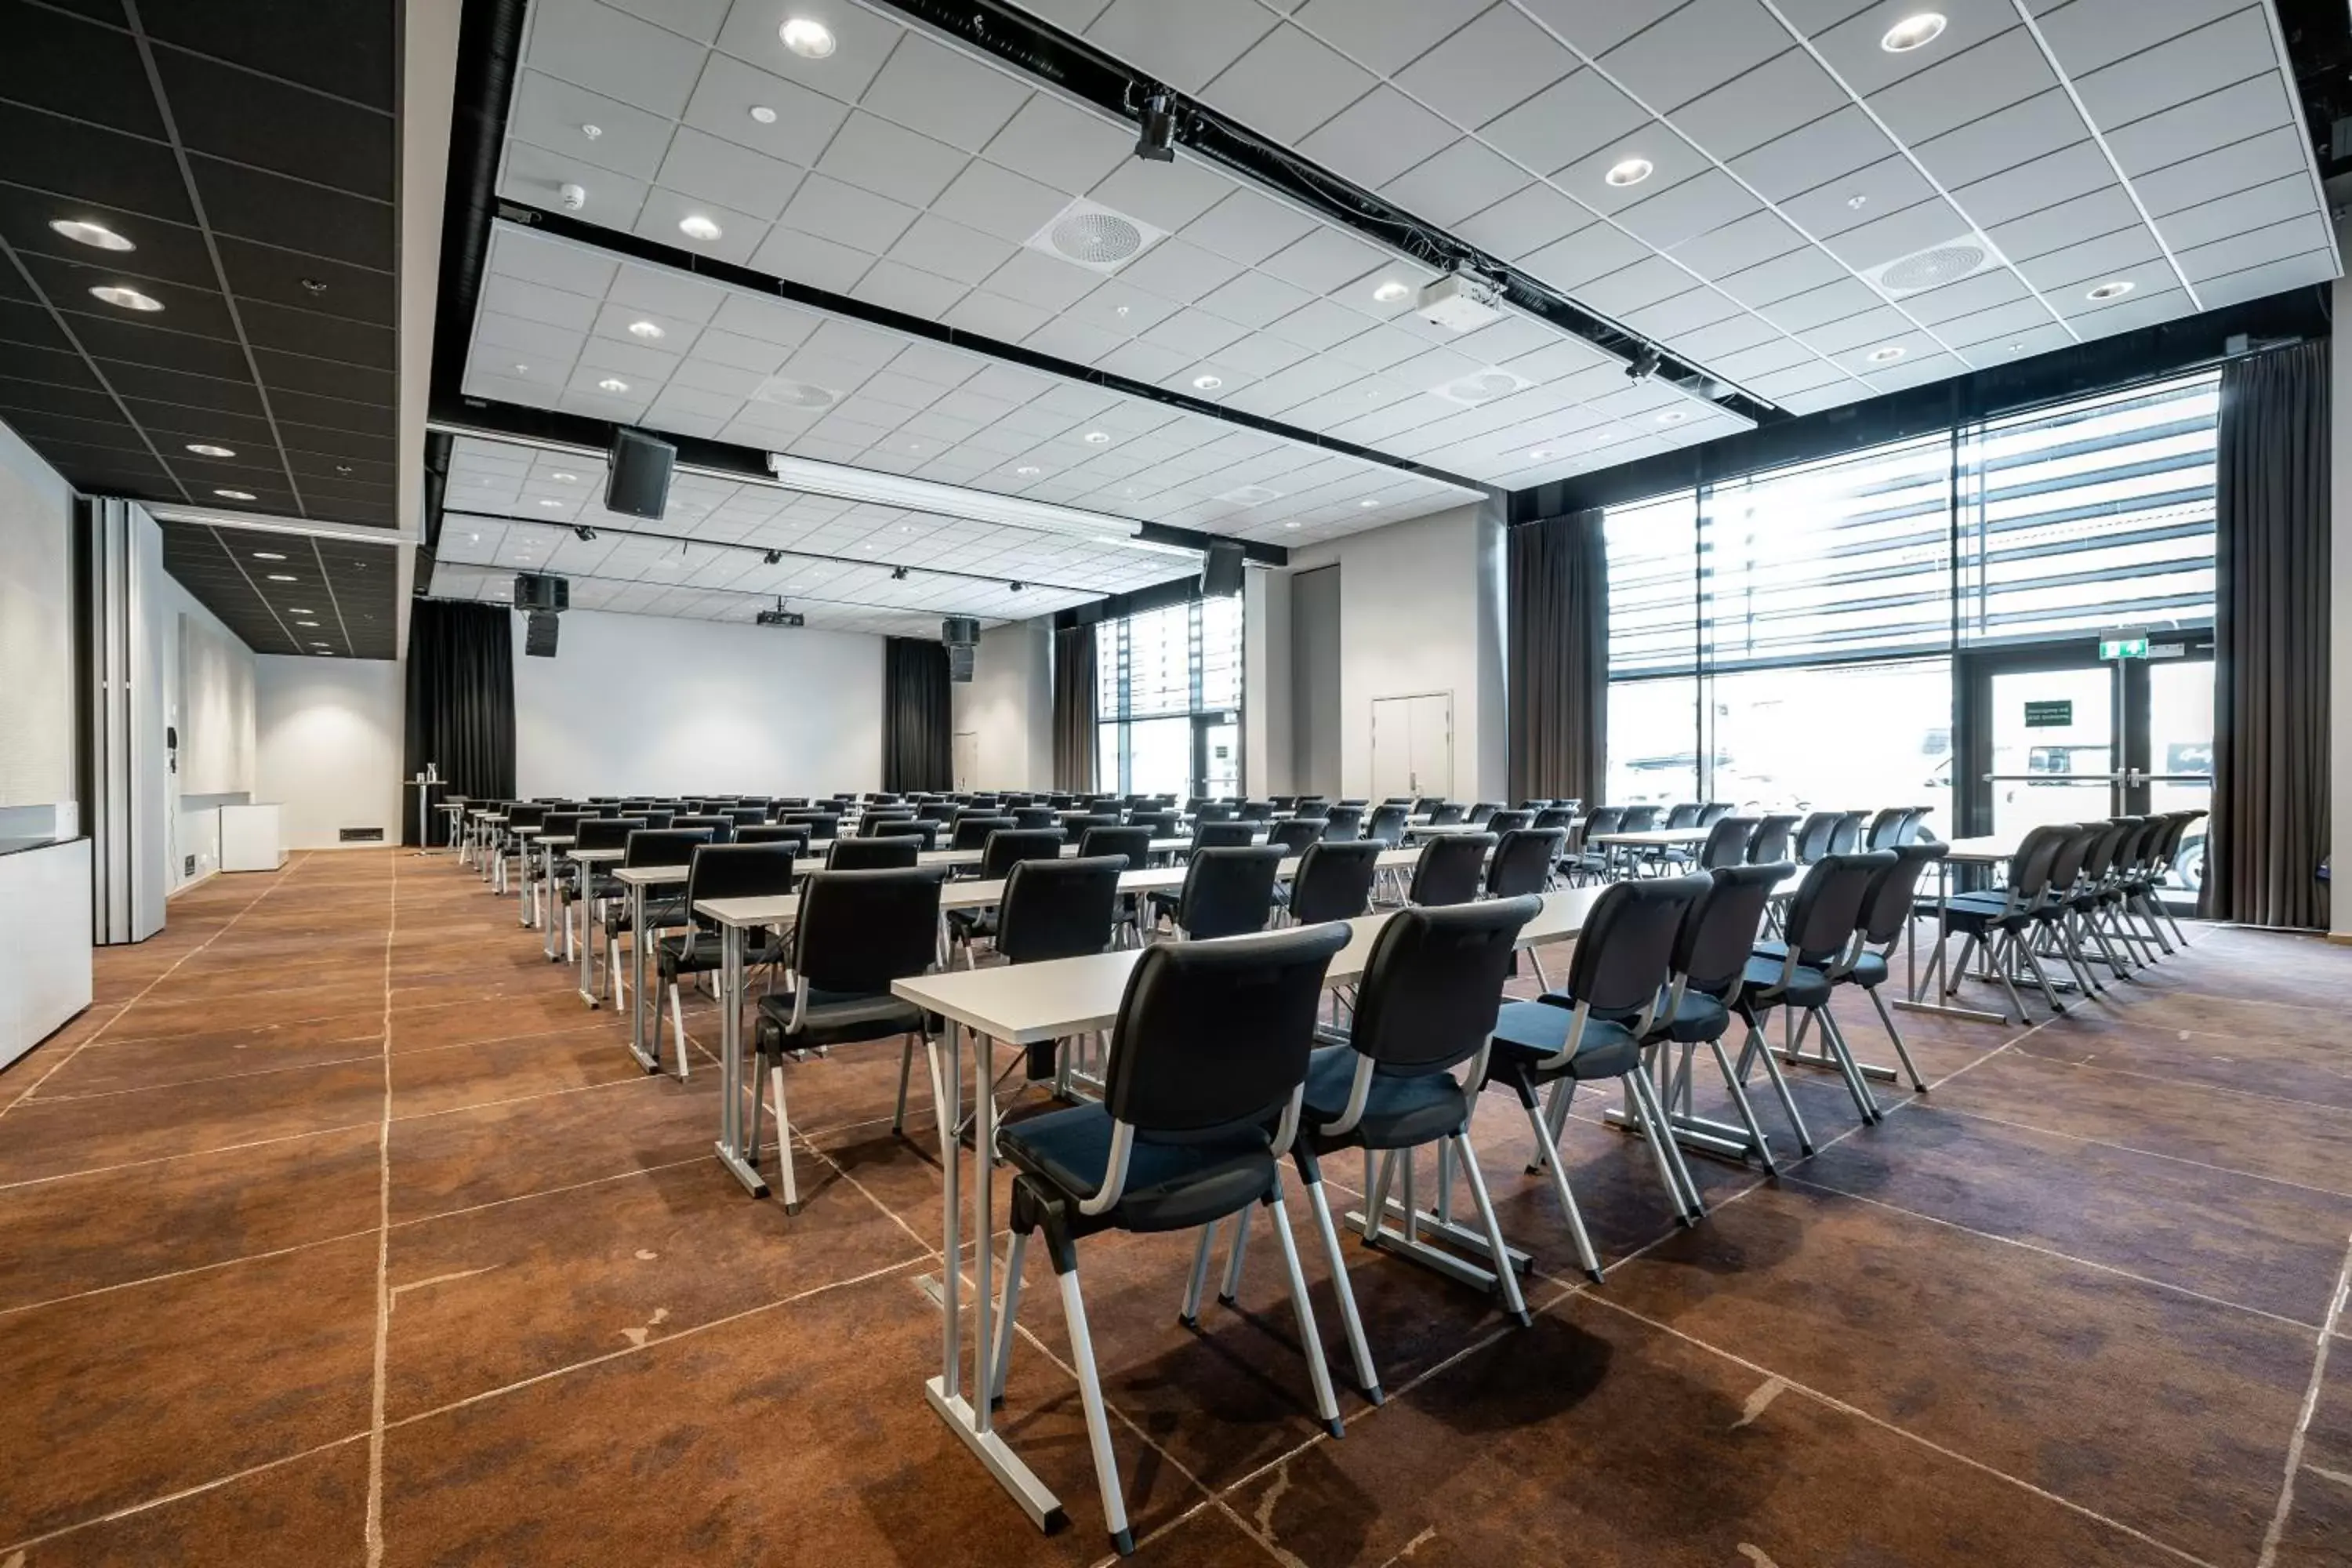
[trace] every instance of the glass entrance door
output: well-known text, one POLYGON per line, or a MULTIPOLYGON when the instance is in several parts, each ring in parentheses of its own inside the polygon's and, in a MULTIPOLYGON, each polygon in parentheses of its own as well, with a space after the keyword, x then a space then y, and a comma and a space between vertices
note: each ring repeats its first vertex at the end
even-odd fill
POLYGON ((1989 785, 1991 835, 2014 839, 2033 826, 2113 816, 2118 782, 2116 679, 2111 666, 2002 669, 1991 673, 1990 682, 1990 763, 1982 781, 1989 785))

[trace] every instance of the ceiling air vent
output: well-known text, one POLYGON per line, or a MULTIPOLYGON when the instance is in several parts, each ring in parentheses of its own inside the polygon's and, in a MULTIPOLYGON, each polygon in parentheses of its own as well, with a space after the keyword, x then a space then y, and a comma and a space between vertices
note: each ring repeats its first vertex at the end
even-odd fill
POLYGON ((1880 290, 1890 297, 1900 297, 1947 285, 1975 274, 1992 263, 1992 247, 1980 237, 1971 235, 1936 245, 1885 263, 1868 276, 1880 290))
POLYGON ((751 396, 754 400, 787 408, 819 411, 831 407, 837 400, 836 394, 821 386, 782 376, 771 376, 752 390, 751 396))
POLYGON ((1111 273, 1163 237, 1166 231, 1085 198, 1074 199, 1026 241, 1026 247, 1097 271, 1111 273))
POLYGON ((1532 384, 1529 379, 1505 369, 1487 369, 1432 388, 1434 395, 1464 406, 1481 406, 1532 384))
POLYGON ((1244 486, 1218 494, 1215 500, 1240 507, 1255 507, 1279 499, 1282 493, 1265 486, 1253 484, 1244 486))

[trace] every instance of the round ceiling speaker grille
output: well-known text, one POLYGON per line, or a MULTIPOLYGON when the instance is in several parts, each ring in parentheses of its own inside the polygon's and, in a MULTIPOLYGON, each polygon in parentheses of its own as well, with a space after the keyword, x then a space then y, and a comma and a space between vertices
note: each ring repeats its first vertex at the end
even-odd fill
POLYGON ((1143 236, 1136 225, 1116 215, 1098 211, 1072 214, 1055 225, 1050 233, 1054 248, 1069 258, 1095 267, 1121 261, 1134 255, 1143 245, 1143 236))
POLYGON ((782 377, 773 377, 760 385, 751 395, 755 400, 787 407, 820 411, 830 407, 838 400, 832 391, 815 384, 782 377))
POLYGON ((1464 402, 1484 402, 1506 395, 1516 390, 1519 384, 1513 376, 1499 373, 1487 373, 1464 379, 1452 384, 1450 392, 1456 400, 1464 402))
POLYGON ((1909 292, 1928 289, 1969 276, 1983 265, 1987 255, 1982 247, 1971 243, 1956 243, 1928 249, 1889 264, 1879 276, 1883 286, 1891 290, 1909 292))

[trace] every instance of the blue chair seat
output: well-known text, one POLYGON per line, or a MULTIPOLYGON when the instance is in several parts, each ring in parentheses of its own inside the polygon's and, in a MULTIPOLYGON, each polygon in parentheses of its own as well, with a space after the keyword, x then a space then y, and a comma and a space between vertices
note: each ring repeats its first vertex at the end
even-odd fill
MULTIPOLYGON (((1885 983, 1890 973, 1887 958, 1880 952, 1866 950, 1855 961, 1848 975, 1852 982, 1868 989, 1873 989, 1885 983)), ((1786 944, 1777 941, 1758 942, 1753 950, 1756 956, 1773 959, 1776 963, 1786 955, 1786 944)))
POLYGON ((786 1034, 796 999, 793 992, 772 993, 760 997, 757 1034, 761 1049, 847 1044, 920 1032, 932 1023, 923 1010, 887 993, 871 994, 832 993, 812 987, 799 1033, 786 1034))
POLYGON ((1006 1158, 1067 1207, 1071 1226, 1078 1231, 1109 1228, 1152 1232, 1188 1229, 1227 1215, 1263 1199, 1275 1182, 1276 1165, 1265 1129, 1243 1128, 1184 1143, 1136 1139, 1121 1200, 1102 1215, 1083 1220, 1076 1205, 1099 1190, 1108 1172, 1114 1121, 1103 1105, 1087 1104, 1023 1120, 1000 1128, 997 1145, 1006 1158))
MULTIPOLYGON (((1494 1032, 1494 1058, 1514 1066, 1525 1066, 1532 1058, 1549 1058, 1565 1047, 1573 1016, 1571 1009, 1546 1001, 1507 1003, 1500 1008, 1494 1032)), ((1583 1081, 1619 1077, 1641 1068, 1641 1042, 1625 1024, 1592 1016, 1588 1021, 1577 1055, 1561 1067, 1540 1076, 1545 1079, 1567 1076, 1583 1081)))
MULTIPOLYGON (((1375 1072, 1365 1109, 1354 1131, 1343 1136, 1348 1145, 1380 1149, 1410 1148, 1459 1132, 1469 1117, 1469 1096, 1449 1072, 1404 1075, 1375 1072)), ((1314 1130, 1338 1120, 1347 1106, 1359 1057, 1351 1046, 1334 1046, 1315 1050, 1309 1058, 1301 1122, 1303 1135, 1313 1136, 1314 1130)))
MULTIPOLYGON (((1832 987, 1822 971, 1800 965, 1789 973, 1787 990, 1774 996, 1773 1005, 1785 1004, 1801 1008, 1827 1005, 1832 987)), ((1746 964, 1741 982, 1743 996, 1751 999, 1760 993, 1780 992, 1785 963, 1785 947, 1780 955, 1759 951, 1746 964)))
POLYGON ((1686 990, 1670 1014, 1664 1005, 1670 992, 1661 994, 1660 1005, 1648 1038, 1680 1043, 1699 1044, 1724 1037, 1730 1028, 1730 1013, 1725 1003, 1714 997, 1686 990))

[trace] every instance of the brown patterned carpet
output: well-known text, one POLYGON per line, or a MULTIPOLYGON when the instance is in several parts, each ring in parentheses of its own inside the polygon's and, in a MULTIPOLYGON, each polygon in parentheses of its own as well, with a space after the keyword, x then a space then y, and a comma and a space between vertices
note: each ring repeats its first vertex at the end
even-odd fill
MULTIPOLYGON (((689 1086, 644 1076, 512 912, 448 862, 376 852, 304 856, 277 875, 217 879, 175 902, 165 935, 99 958, 99 1005, 0 1080, 0 1564, 986 1564, 1097 1562, 1105 1546, 1066 1345, 1042 1259, 1034 1259, 1004 1426, 1073 1514, 1060 1536, 1041 1538, 924 1405, 939 1321, 919 1281, 941 1264, 936 1144, 890 1136, 895 1048, 849 1050, 795 1075, 805 1213, 750 1202, 709 1157, 717 1105, 708 1057, 689 1086)), ((1196 1334, 1175 1322, 1190 1238, 1100 1239, 1081 1258, 1141 1561, 1163 1563, 1814 1565, 2352 1563, 2352 1352, 2343 1299, 2352 1238, 2352 1054, 2338 1031, 2352 954, 2310 940, 2201 929, 2193 948, 2110 1003, 2012 1038, 2002 1026, 1905 1018, 1933 1090, 1863 1131, 1834 1080, 1800 1083, 1822 1152, 1777 1182, 1696 1161, 1714 1212, 1694 1231, 1671 1225, 1644 1152, 1592 1119, 1574 1122, 1566 1157, 1611 1277, 1582 1286, 1514 1104, 1490 1094, 1480 1139, 1507 1230, 1537 1256, 1531 1330, 1419 1269, 1351 1247, 1351 1269, 1391 1398, 1376 1412, 1348 1392, 1337 1315, 1303 1234, 1349 1432, 1333 1442, 1313 1422, 1274 1249, 1256 1247, 1239 1310, 1210 1307, 1196 1334)), ((1884 1052, 1865 1009, 1848 1031, 1864 1056, 1884 1052)))

